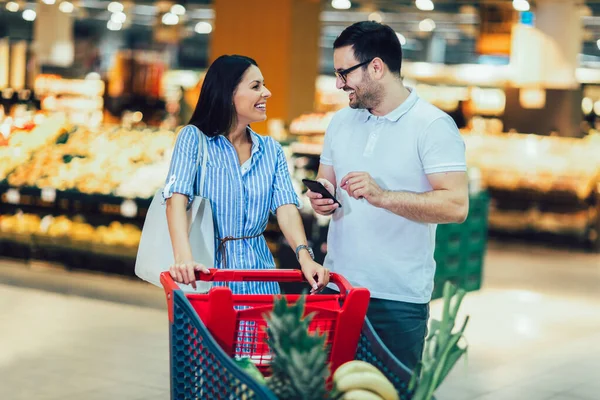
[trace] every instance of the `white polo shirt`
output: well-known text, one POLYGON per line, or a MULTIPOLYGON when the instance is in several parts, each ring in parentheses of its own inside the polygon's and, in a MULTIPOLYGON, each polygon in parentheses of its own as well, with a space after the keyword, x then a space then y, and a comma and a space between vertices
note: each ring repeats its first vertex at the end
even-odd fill
POLYGON ((328 250, 324 265, 332 271, 342 274, 354 285, 368 288, 373 298, 401 301, 413 303, 427 303, 431 298, 435 268, 434 252, 435 246, 436 224, 414 222, 384 209, 372 206, 365 199, 357 200, 350 197, 346 191, 340 188, 342 177, 351 172, 367 171, 384 190, 403 191, 421 193, 433 190, 427 179, 427 174, 446 172, 466 171, 465 150, 464 142, 453 120, 448 115, 419 97, 413 90, 407 100, 396 109, 384 117, 376 117, 366 110, 344 109, 335 114, 327 130, 320 163, 334 166, 337 190, 336 196, 342 205, 334 214, 330 223, 328 235, 328 250))

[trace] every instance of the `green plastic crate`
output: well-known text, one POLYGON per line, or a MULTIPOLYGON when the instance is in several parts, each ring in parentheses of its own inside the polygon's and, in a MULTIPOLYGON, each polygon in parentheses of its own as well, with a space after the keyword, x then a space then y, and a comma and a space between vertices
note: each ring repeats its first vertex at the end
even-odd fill
POLYGON ((463 224, 450 224, 438 225, 436 237, 436 246, 434 256, 437 265, 436 270, 433 298, 440 298, 444 282, 449 280, 468 291, 479 290, 482 282, 483 266, 487 242, 489 197, 486 191, 470 197, 469 215, 463 224))

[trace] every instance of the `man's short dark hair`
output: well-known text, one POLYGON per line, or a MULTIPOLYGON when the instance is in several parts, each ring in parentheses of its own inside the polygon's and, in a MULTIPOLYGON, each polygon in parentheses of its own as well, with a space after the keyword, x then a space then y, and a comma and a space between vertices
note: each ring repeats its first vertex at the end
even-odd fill
POLYGON ((391 72, 400 75, 402 60, 402 51, 400 42, 396 33, 392 28, 384 24, 371 21, 362 21, 354 24, 346 28, 338 37, 335 41, 333 47, 336 49, 352 45, 355 57, 360 63, 366 62, 378 56, 386 64, 391 72))

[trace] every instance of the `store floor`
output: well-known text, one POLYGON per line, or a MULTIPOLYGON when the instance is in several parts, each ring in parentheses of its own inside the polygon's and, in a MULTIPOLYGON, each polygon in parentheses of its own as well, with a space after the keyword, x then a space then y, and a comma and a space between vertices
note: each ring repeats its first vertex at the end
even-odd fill
MULTIPOLYGON (((0 261, 0 400, 68 400, 83 399, 156 400, 169 398, 168 330, 162 295, 159 290, 128 280, 67 273, 43 268, 26 269, 15 262, 0 261)), ((600 400, 600 255, 495 242, 491 244, 488 252, 484 291, 467 294, 461 313, 471 315, 466 335, 470 347, 467 362, 460 361, 436 396, 442 400, 549 399, 600 400)), ((437 301, 432 304, 432 318, 440 315, 441 303, 437 301)))

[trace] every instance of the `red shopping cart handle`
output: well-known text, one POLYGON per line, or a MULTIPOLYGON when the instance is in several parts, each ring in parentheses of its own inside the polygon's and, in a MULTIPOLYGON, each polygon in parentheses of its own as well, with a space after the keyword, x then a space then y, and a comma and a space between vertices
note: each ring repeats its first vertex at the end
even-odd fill
MULTIPOLYGON (((221 282, 226 281, 266 281, 289 282, 305 282, 306 280, 302 272, 296 269, 282 269, 260 270, 230 270, 209 269, 210 274, 205 274, 200 272, 196 272, 196 279, 204 281, 217 281, 221 282)), ((330 273, 330 282, 336 285, 340 290, 340 294, 346 294, 348 290, 353 288, 351 284, 341 275, 334 273, 330 273)))

